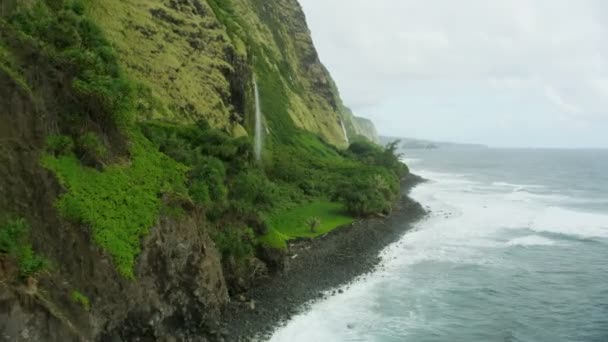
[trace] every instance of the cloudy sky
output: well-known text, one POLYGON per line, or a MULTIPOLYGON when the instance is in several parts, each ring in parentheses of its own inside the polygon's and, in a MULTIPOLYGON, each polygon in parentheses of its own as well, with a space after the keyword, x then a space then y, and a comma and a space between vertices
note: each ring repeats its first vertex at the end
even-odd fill
POLYGON ((301 0, 321 59, 335 78, 345 101, 357 114, 372 118, 381 134, 487 144, 497 146, 570 147, 608 147, 608 1, 600 0, 301 0))

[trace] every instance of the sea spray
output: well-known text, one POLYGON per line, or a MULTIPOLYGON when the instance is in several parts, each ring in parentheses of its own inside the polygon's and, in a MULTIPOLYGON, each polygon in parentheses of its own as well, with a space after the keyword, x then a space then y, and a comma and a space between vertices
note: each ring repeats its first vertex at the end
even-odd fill
POLYGON ((254 85, 255 103, 255 121, 254 144, 254 151, 256 160, 259 161, 261 160, 261 156, 263 145, 263 137, 262 116, 258 86, 256 79, 254 75, 253 81, 254 85))
POLYGON ((608 324, 607 308, 608 256, 608 175, 601 171, 608 168, 608 151, 453 148, 430 150, 408 150, 408 157, 417 161, 411 170, 429 181, 413 189, 409 195, 429 209, 429 215, 398 241, 381 253, 382 265, 364 279, 357 280, 342 292, 319 301, 274 333, 271 342, 345 341, 350 340, 386 342, 401 341, 502 341, 513 340, 542 342, 565 341, 605 341, 608 324), (559 170, 559 176, 553 177, 553 170, 559 170))
POLYGON ((340 119, 340 123, 344 136, 345 140, 347 144, 351 144, 350 143, 345 126, 343 121, 341 120, 340 119))

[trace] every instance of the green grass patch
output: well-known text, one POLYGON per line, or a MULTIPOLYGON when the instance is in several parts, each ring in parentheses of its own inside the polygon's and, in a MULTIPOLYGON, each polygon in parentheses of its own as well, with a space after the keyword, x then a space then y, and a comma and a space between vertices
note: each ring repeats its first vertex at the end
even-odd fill
POLYGON ((86 311, 90 311, 90 301, 88 297, 82 293, 76 290, 72 291, 72 292, 70 297, 72 301, 82 306, 86 311))
POLYGON ((138 132, 132 135, 131 148, 132 159, 130 163, 112 165, 101 171, 84 166, 80 162, 73 154, 56 157, 49 155, 44 156, 42 162, 45 167, 53 171, 61 182, 69 191, 61 196, 56 204, 62 216, 70 220, 82 222, 91 226, 94 241, 111 255, 120 273, 127 278, 132 278, 135 260, 140 250, 140 239, 146 235, 158 217, 161 207, 160 194, 165 193, 173 193, 182 194, 186 192, 184 187, 186 167, 176 162, 160 152, 138 132))
POLYGON ((284 248, 287 241, 292 239, 301 238, 312 238, 320 236, 329 232, 337 228, 354 222, 355 218, 348 214, 343 204, 326 201, 315 201, 274 215, 269 218, 270 232, 258 240, 263 244, 275 248, 284 248), (307 221, 312 218, 318 218, 321 224, 312 231, 307 221))
POLYGON ((276 249, 287 249, 287 242, 289 238, 275 229, 273 228, 269 228, 268 233, 262 236, 258 237, 258 242, 264 246, 276 249))

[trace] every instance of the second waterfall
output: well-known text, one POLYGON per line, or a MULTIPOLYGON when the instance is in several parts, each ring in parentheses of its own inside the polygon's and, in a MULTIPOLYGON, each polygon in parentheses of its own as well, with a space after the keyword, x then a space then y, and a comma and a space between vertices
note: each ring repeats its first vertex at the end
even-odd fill
POLYGON ((261 160, 261 156, 263 145, 263 135, 262 120, 263 120, 262 116, 260 100, 258 85, 254 75, 253 81, 254 85, 255 105, 255 121, 254 144, 254 151, 256 160, 259 161, 261 160))

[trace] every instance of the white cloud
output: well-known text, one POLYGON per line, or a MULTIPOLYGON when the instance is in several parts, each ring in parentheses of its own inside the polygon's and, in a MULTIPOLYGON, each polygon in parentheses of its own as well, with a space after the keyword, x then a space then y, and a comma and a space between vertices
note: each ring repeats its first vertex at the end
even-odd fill
MULTIPOLYGON (((563 115, 591 124, 584 127, 608 127, 608 43, 608 2, 603 0, 465 0, 461 1, 445 0, 300 0, 304 8, 321 57, 335 77, 346 103, 377 121, 381 132, 396 134, 413 134, 442 139, 463 139, 477 135, 479 130, 501 129, 506 134, 509 124, 513 132, 522 126, 543 134, 543 127, 548 126, 567 132, 574 126, 556 118, 563 115), (459 128, 438 127, 444 122, 451 122, 455 118, 468 121, 459 128), (502 120, 505 111, 509 113, 509 120, 502 120), (500 125, 492 121, 493 115, 500 125)), ((595 131, 570 132, 567 136, 600 134, 595 131)), ((545 145, 567 144, 547 136, 545 145)), ((505 134, 501 141, 486 141, 492 143, 508 144, 509 137, 505 134)), ((489 140, 501 135, 488 133, 489 140)))
POLYGON ((545 86, 545 89, 544 89, 546 97, 562 112, 568 114, 578 115, 583 112, 581 108, 575 104, 569 102, 564 99, 557 91, 553 86, 545 86))

